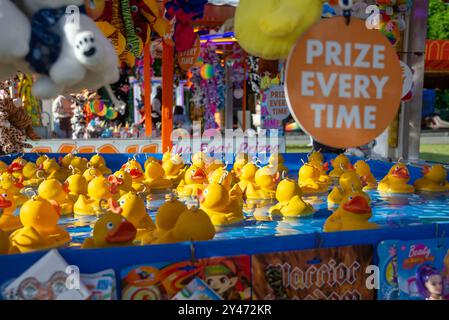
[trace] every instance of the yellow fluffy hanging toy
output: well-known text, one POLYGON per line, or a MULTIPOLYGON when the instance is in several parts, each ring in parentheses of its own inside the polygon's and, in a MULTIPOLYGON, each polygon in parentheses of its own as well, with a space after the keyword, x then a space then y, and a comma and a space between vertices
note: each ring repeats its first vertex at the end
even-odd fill
POLYGON ((262 1, 246 0, 240 0, 235 15, 235 34, 239 43, 244 50, 251 54, 267 60, 275 60, 287 58, 291 49, 297 41, 299 37, 311 27, 314 23, 320 19, 322 11, 322 1, 318 0, 266 0, 262 1))

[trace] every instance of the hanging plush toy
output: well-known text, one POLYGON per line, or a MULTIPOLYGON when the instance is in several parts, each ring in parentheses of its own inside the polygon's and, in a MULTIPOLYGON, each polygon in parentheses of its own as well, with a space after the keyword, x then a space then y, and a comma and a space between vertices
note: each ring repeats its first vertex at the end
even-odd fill
POLYGON ((241 0, 235 14, 235 32, 237 40, 244 50, 253 55, 269 60, 273 60, 284 59, 288 57, 289 52, 300 36, 318 20, 320 19, 322 12, 322 4, 320 0, 282 0, 284 1, 272 0, 257 1, 251 0, 241 0))

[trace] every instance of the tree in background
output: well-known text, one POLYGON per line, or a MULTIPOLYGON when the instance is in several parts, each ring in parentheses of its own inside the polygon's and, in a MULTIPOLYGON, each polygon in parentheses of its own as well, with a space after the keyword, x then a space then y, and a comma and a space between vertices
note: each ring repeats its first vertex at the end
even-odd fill
POLYGON ((449 40, 449 4, 444 1, 440 0, 430 0, 429 7, 428 33, 427 38, 434 40, 449 40))

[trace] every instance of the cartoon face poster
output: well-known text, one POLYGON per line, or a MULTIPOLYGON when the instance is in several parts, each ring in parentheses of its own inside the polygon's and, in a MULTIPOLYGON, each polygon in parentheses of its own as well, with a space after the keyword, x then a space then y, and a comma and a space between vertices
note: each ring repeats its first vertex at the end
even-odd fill
POLYGON ((379 270, 380 274, 379 281, 378 300, 399 300, 398 276, 397 253, 397 246, 400 241, 391 240, 387 240, 381 242, 378 246, 377 250, 379 259, 379 270))
POLYGON ((249 300, 251 296, 250 256, 238 256, 236 257, 222 257, 201 259, 194 263, 189 261, 160 263, 155 263, 133 266, 126 268, 121 272, 122 285, 122 300, 167 300, 171 299, 193 280, 197 278, 201 279, 211 289, 225 300, 249 300))
POLYGON ((367 288, 368 275, 365 270, 372 264, 373 252, 373 247, 369 245, 362 245, 348 247, 328 248, 260 254, 252 256, 252 268, 253 300, 285 300, 289 299, 314 300, 370 300, 374 299, 375 290, 367 288))
POLYGON ((404 242, 399 242, 397 250, 398 256, 398 283, 400 291, 400 300, 447 300, 449 292, 444 290, 447 285, 447 266, 445 269, 444 261, 449 262, 449 259, 446 254, 447 250, 438 239, 429 239, 425 240, 419 240, 404 242))

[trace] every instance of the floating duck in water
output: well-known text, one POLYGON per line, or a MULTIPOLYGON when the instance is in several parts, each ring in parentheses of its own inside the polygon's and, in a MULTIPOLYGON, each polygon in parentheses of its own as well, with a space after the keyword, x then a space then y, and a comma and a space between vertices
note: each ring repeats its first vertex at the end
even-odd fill
POLYGON ((98 219, 94 226, 92 237, 85 240, 81 248, 103 248, 123 246, 132 246, 137 233, 136 228, 120 214, 112 213, 107 213, 98 219))
POLYGON ((28 197, 21 193, 21 191, 24 187, 23 182, 23 177, 21 174, 20 178, 16 178, 11 174, 13 173, 5 172, 0 176, 0 188, 6 190, 12 194, 14 198, 14 200, 17 206, 21 206, 22 204, 28 200, 28 197))
POLYGON ((62 185, 58 180, 54 179, 47 179, 40 184, 38 188, 38 193, 40 197, 49 201, 53 200, 57 202, 61 208, 61 215, 69 215, 73 213, 73 207, 74 203, 70 199, 68 195, 70 191, 69 188, 69 183, 64 182, 62 185))
POLYGON ((156 228, 154 223, 148 213, 147 213, 144 200, 138 195, 134 192, 131 192, 121 197, 118 201, 118 204, 122 210, 121 215, 125 217, 130 223, 132 223, 137 230, 136 240, 140 241, 146 233, 153 232, 156 228))
POLYGON ((212 183, 205 189, 200 197, 200 208, 209 215, 213 224, 218 227, 232 225, 241 222, 244 218, 242 208, 241 197, 243 193, 237 184, 232 192, 233 196, 231 198, 230 192, 223 184, 224 181, 227 174, 223 174, 222 178, 218 182, 212 183), (240 193, 240 199, 235 195, 240 193))
POLYGON ((279 180, 279 174, 275 168, 270 166, 267 166, 262 168, 257 171, 254 177, 255 184, 249 183, 246 188, 244 192, 247 198, 251 200, 275 199, 276 187, 279 180))
POLYGON ((272 215, 279 215, 283 216, 287 218, 296 218, 308 216, 313 214, 315 210, 311 205, 305 202, 302 198, 302 192, 297 182, 288 178, 284 178, 284 179, 280 181, 276 190, 276 198, 278 203, 270 208, 268 212, 272 215))
POLYGON ((41 169, 43 165, 37 166, 36 164, 32 162, 28 162, 24 167, 22 171, 24 181, 23 182, 24 186, 29 187, 37 187, 45 178, 45 174, 43 170, 41 169))
POLYGON ((203 241, 212 240, 215 235, 215 228, 213 224, 209 215, 202 210, 198 208, 191 208, 181 213, 172 232, 174 242, 199 241, 203 241))
POLYGON ((199 191, 203 191, 208 183, 207 176, 204 170, 200 167, 193 165, 187 169, 183 182, 182 180, 177 188, 177 192, 179 196, 184 197, 189 197, 198 195, 199 191))
POLYGON ((28 162, 24 159, 21 157, 17 157, 19 158, 14 159, 8 168, 8 171, 13 174, 14 177, 16 178, 20 178, 20 175, 21 177, 23 173, 23 169, 28 162))
POLYGON ((289 171, 289 170, 284 164, 285 161, 283 156, 281 154, 277 153, 274 153, 270 155, 269 160, 269 166, 271 166, 275 168, 277 168, 277 172, 278 172, 282 175, 283 172, 288 173, 289 171))
POLYGON ((132 176, 128 172, 123 170, 119 170, 112 175, 108 177, 108 181, 113 185, 117 185, 118 195, 120 197, 125 195, 132 191, 134 191, 132 184, 132 176))
POLYGON ((105 177, 101 176, 102 177, 95 177, 92 181, 88 183, 88 197, 80 195, 78 199, 74 205, 74 211, 75 215, 97 215, 105 213, 100 204, 100 202, 106 200, 113 199, 114 195, 118 193, 117 186, 110 183, 105 177))
POLYGON ((248 155, 246 154, 240 154, 236 156, 234 163, 232 172, 235 177, 240 179, 241 171, 246 164, 248 164, 248 155))
POLYGON ((321 180, 321 173, 320 169, 316 166, 309 163, 305 163, 300 169, 298 173, 298 183, 304 195, 311 195, 324 193, 328 191, 329 187, 329 182, 321 180))
POLYGON ((238 183, 239 187, 244 193, 245 191, 248 186, 248 185, 256 183, 255 182, 255 175, 259 168, 253 163, 247 163, 240 171, 239 175, 238 175, 240 180, 238 183))
POLYGON ((447 180, 447 172, 443 165, 437 164, 431 167, 424 165, 422 172, 424 176, 421 178, 416 180, 414 184, 416 191, 425 192, 449 192, 449 184, 447 180))
POLYGON ((172 187, 172 183, 170 179, 165 178, 165 172, 161 164, 153 161, 148 163, 148 164, 145 168, 145 177, 144 184, 149 187, 152 192, 155 191, 166 190, 172 187))
POLYGON ((185 173, 187 169, 187 168, 184 163, 183 158, 178 154, 176 154, 171 156, 163 162, 162 166, 165 172, 165 175, 167 179, 171 180, 172 184, 176 187, 184 178, 185 173))
POLYGON ((155 220, 156 220, 156 229, 153 233, 149 233, 145 234, 142 238, 142 245, 155 244, 162 244, 173 243, 177 241, 174 239, 173 230, 181 214, 187 210, 187 208, 184 203, 180 202, 171 195, 169 195, 167 201, 163 205, 158 208, 155 220))
POLYGON ((70 169, 72 170, 72 174, 67 178, 65 182, 68 186, 69 193, 68 194, 69 199, 73 202, 77 201, 80 195, 87 195, 88 183, 88 182, 84 176, 80 174, 79 170, 74 168, 70 165, 70 169))
POLYGON ((370 201, 370 197, 362 191, 363 185, 361 180, 358 174, 354 171, 349 171, 341 175, 339 179, 339 185, 334 187, 328 196, 328 204, 331 205, 340 204, 342 200, 350 194, 354 192, 359 192, 364 195, 367 200, 370 201))
POLYGON ((357 174, 359 175, 363 185, 363 189, 364 191, 377 189, 378 184, 374 176, 371 172, 370 166, 364 161, 363 160, 359 160, 354 164, 354 168, 357 174))
POLYGON ((142 167, 138 161, 134 159, 130 159, 127 163, 122 166, 121 170, 127 171, 130 174, 132 178, 132 183, 133 189, 137 192, 142 191, 143 185, 143 183, 145 179, 144 173, 142 167))
POLYGON ((88 160, 85 158, 77 156, 74 156, 70 163, 71 166, 76 169, 80 172, 85 172, 88 167, 88 160))
POLYGON ((340 206, 326 221, 323 228, 323 232, 349 231, 354 230, 361 230, 374 229, 379 228, 377 224, 369 222, 369 220, 372 216, 372 211, 368 201, 361 193, 357 192, 356 193, 352 193, 343 199, 340 206))
POLYGON ((324 183, 330 183, 330 178, 327 174, 327 173, 329 169, 329 164, 328 162, 324 162, 324 156, 318 151, 313 151, 308 157, 308 163, 316 167, 320 172, 320 176, 319 180, 324 183))
POLYGON ((378 191, 388 193, 406 194, 414 192, 414 187, 408 184, 410 177, 409 171, 406 165, 401 163, 398 163, 392 167, 389 171, 387 175, 379 182, 378 187, 378 191))
POLYGON ((330 177, 334 179, 337 179, 345 172, 353 170, 353 167, 349 159, 346 155, 342 154, 341 154, 336 157, 336 158, 331 160, 331 162, 333 169, 329 174, 329 178, 330 177))
MULTIPOLYGON (((72 162, 75 158, 75 156, 73 153, 69 153, 64 156, 59 158, 59 163, 62 168, 69 169, 69 168, 72 164, 72 162)), ((38 165, 38 161, 36 161, 37 166, 38 165)), ((42 162, 42 164, 44 160, 45 162, 45 159, 43 159, 42 162)), ((44 158, 45 158, 45 156, 41 156, 44 158)))
POLYGON ((68 177, 67 172, 60 167, 55 159, 47 157, 47 159, 43 162, 42 167, 42 168, 45 173, 46 179, 55 179, 59 181, 63 181, 68 177))
POLYGON ((232 174, 228 171, 226 170, 226 166, 222 167, 220 167, 211 173, 209 174, 208 178, 209 184, 216 183, 220 183, 218 182, 222 180, 223 176, 224 178, 222 182, 222 185, 225 186, 228 191, 230 191, 233 184, 234 183, 232 174))
POLYGON ((113 172, 106 166, 106 161, 105 161, 104 157, 97 153, 98 154, 93 155, 87 165, 88 167, 89 168, 93 168, 98 169, 101 173, 103 175, 109 175, 113 172))
POLYGON ((10 237, 11 247, 11 253, 24 253, 39 250, 46 250, 59 247, 68 244, 71 239, 69 233, 64 229, 57 225, 60 215, 60 206, 54 201, 50 202, 39 196, 33 196, 33 198, 24 203, 20 210, 20 217, 23 227, 12 233, 10 237))
POLYGON ((4 231, 0 229, 0 255, 8 254, 10 250, 10 244, 8 234, 4 231))
POLYGON ((322 12, 322 2, 318 0, 304 0, 300 1, 294 0, 267 0, 257 3, 251 0, 240 0, 235 15, 235 29, 236 37, 244 50, 252 55, 256 56, 269 60, 273 60, 286 59, 300 36, 310 28, 314 23, 320 19, 322 12))
POLYGON ((0 215, 0 229, 9 234, 10 233, 22 227, 22 224, 18 216, 15 216, 14 214, 17 207, 14 200, 14 196, 6 190, 0 188, 0 211, 3 211, 0 215))
POLYGON ((84 171, 83 176, 87 181, 88 182, 92 181, 95 177, 103 176, 103 174, 100 169, 96 168, 88 168, 84 171))

